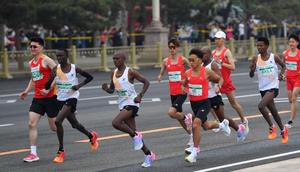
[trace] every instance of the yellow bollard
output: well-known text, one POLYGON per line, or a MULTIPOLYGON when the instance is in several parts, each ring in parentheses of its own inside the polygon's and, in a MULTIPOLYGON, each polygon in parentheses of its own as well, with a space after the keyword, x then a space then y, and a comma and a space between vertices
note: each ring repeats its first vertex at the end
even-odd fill
POLYGON ((255 52, 255 44, 254 37, 250 37, 249 48, 248 56, 248 60, 252 60, 253 56, 254 58, 255 52))
POLYGON ((209 39, 206 40, 207 44, 207 46, 210 50, 211 48, 211 40, 209 39))
POLYGON ((8 67, 9 66, 8 59, 8 53, 7 48, 5 48, 3 54, 2 62, 3 72, 3 77, 7 79, 9 79, 14 78, 10 75, 8 67))
POLYGON ((275 53, 275 55, 277 51, 276 44, 276 39, 275 35, 272 35, 271 38, 271 47, 272 53, 275 53))
POLYGON ((101 49, 101 56, 100 63, 100 67, 99 71, 108 72, 111 70, 108 68, 107 61, 107 49, 106 44, 103 44, 102 48, 101 49))
POLYGON ((163 63, 162 64, 163 59, 162 54, 162 49, 160 41, 159 43, 158 41, 156 45, 157 49, 157 64, 153 67, 157 68, 161 68, 163 63))
POLYGON ((70 61, 72 64, 76 64, 77 59, 76 54, 76 47, 74 44, 71 49, 71 54, 70 61))
POLYGON ((235 53, 234 40, 233 38, 229 40, 229 48, 233 56, 234 56, 235 53))
POLYGON ((184 41, 184 47, 183 51, 184 57, 188 57, 189 55, 189 49, 188 42, 186 41, 184 41))
POLYGON ((135 42, 132 42, 131 45, 131 56, 132 68, 135 69, 139 69, 138 65, 137 67, 136 51, 136 46, 135 42))

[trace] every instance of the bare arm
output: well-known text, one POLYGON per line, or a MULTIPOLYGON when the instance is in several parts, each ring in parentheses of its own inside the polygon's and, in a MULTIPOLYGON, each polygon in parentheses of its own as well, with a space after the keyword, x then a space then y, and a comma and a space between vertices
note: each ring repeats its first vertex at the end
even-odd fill
POLYGON ((142 91, 137 95, 140 96, 142 98, 149 87, 150 83, 149 82, 145 77, 135 70, 130 69, 131 72, 130 72, 134 80, 135 79, 139 81, 139 82, 143 83, 143 86, 142 91))
POLYGON ((111 75, 111 81, 109 85, 106 83, 102 84, 102 89, 108 93, 110 94, 114 93, 115 87, 113 82, 113 78, 114 72, 112 72, 111 75))
POLYGON ((235 64, 233 56, 230 50, 227 50, 225 53, 225 58, 227 58, 229 63, 230 64, 222 63, 222 67, 225 67, 233 71, 235 70, 235 64))
POLYGON ((205 69, 206 71, 206 76, 208 80, 215 83, 222 84, 223 83, 222 79, 223 81, 222 77, 221 77, 213 71, 209 69, 205 69))
POLYGON ((166 62, 167 58, 165 59, 164 59, 160 72, 158 76, 158 82, 160 82, 161 81, 164 74, 166 70, 166 62))
POLYGON ((86 78, 86 79, 77 85, 75 85, 71 88, 74 90, 77 90, 88 83, 93 80, 93 77, 87 72, 76 66, 76 73, 78 73, 86 78))
POLYGON ((44 62, 46 67, 47 65, 50 69, 54 69, 56 66, 56 64, 54 60, 49 57, 45 55, 44 58, 44 62))
POLYGON ((275 55, 274 58, 275 58, 275 62, 279 65, 281 66, 281 70, 279 76, 279 80, 283 80, 284 79, 284 75, 286 68, 284 61, 277 55, 275 55))
POLYGON ((255 70, 256 70, 257 56, 254 56, 251 61, 249 67, 250 68, 249 75, 251 78, 254 77, 255 70))
POLYGON ((183 57, 183 64, 187 66, 189 67, 187 68, 191 68, 191 66, 187 58, 183 57))
POLYGON ((221 74, 220 70, 218 66, 215 62, 212 62, 211 67, 212 71, 216 74, 220 76, 220 78, 218 82, 218 88, 219 88, 223 85, 224 81, 221 74))
MULTIPOLYGON (((27 97, 28 93, 32 90, 34 86, 34 83, 31 77, 30 79, 25 90, 19 94, 19 98, 22 100, 23 100, 27 97)), ((30 61, 28 65, 29 65, 30 68, 30 61)))

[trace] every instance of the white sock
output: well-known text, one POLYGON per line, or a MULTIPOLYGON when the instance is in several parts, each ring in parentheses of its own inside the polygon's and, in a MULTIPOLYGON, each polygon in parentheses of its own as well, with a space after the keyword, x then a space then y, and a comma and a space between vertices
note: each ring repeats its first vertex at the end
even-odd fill
POLYGON ((30 146, 31 152, 31 154, 37 155, 37 146, 30 146))
POLYGON ((224 127, 224 125, 222 121, 220 124, 219 122, 219 129, 225 128, 224 127))

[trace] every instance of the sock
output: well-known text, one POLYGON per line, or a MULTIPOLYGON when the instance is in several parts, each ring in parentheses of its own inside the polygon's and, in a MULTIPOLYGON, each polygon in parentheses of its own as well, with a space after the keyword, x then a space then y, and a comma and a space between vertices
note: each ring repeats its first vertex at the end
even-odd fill
POLYGON ((219 129, 223 128, 224 126, 223 122, 219 123, 219 129))
POLYGON ((30 146, 31 154, 37 155, 37 146, 30 146))
POLYGON ((145 155, 151 155, 151 152, 148 150, 149 151, 145 152, 145 155))

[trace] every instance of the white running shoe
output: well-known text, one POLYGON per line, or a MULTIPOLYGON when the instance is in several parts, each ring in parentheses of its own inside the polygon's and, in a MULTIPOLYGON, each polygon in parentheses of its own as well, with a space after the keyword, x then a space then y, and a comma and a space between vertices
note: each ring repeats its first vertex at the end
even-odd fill
POLYGON ((231 130, 229 126, 229 121, 226 119, 225 119, 220 123, 219 124, 219 128, 223 131, 226 136, 230 136, 231 130))
POLYGON ((249 126, 247 118, 245 118, 245 121, 243 123, 245 127, 246 131, 246 134, 250 133, 249 132, 249 126))
POLYGON ((145 168, 152 166, 152 163, 155 159, 156 161, 156 156, 152 151, 150 155, 145 155, 145 157, 144 161, 141 166, 145 168))
POLYGON ((284 125, 289 129, 293 127, 293 121, 289 120, 291 121, 288 121, 288 123, 284 125))
POLYGON ((200 148, 197 148, 193 147, 191 152, 185 159, 185 161, 191 163, 195 163, 196 162, 197 154, 200 153, 200 148))
POLYGON ((143 138, 142 134, 140 132, 136 132, 137 135, 134 136, 133 139, 134 150, 140 150, 143 146, 143 142, 142 138, 143 138))
POLYGON ((186 126, 188 131, 191 131, 192 129, 193 120, 192 115, 193 114, 189 113, 185 115, 185 119, 184 122, 186 126))

